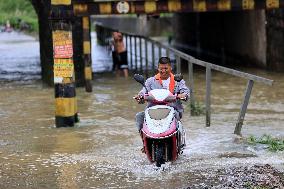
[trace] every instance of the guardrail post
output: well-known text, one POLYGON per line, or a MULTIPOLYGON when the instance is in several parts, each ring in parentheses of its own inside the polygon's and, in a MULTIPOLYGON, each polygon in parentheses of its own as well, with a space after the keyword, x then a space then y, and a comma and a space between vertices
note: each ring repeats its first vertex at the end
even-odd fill
POLYGON ((138 68, 137 65, 137 38, 135 35, 134 40, 135 53, 134 51, 135 57, 135 70, 136 72, 138 68))
POLYGON ((158 44, 159 51, 159 55, 158 59, 161 58, 162 54, 162 48, 160 44, 158 44))
POLYGON ((106 28, 103 28, 102 33, 102 45, 105 45, 105 40, 106 32, 106 28))
POLYGON ((125 38, 126 49, 128 52, 128 41, 127 38, 128 40, 128 35, 126 34, 124 34, 125 38))
POLYGON ((166 56, 169 57, 170 57, 169 50, 170 49, 166 49, 166 56))
POLYGON ((146 70, 145 69, 146 72, 146 76, 148 79, 148 45, 146 44, 148 44, 146 39, 144 39, 145 45, 145 60, 146 66, 145 64, 146 70))
POLYGON ((134 69, 133 68, 132 53, 133 55, 132 48, 132 36, 128 36, 130 37, 130 70, 134 69))
POLYGON ((206 67, 206 127, 210 127, 211 121, 211 69, 210 65, 207 64, 206 67))
POLYGON ((143 73, 143 66, 142 51, 142 39, 143 38, 139 37, 139 49, 140 47, 139 51, 140 63, 140 70, 139 68, 140 73, 143 73))
POLYGON ((178 56, 176 56, 176 73, 181 73, 181 58, 178 56))
POLYGON ((155 68, 155 46, 153 41, 151 42, 152 50, 152 72, 154 72, 155 68))
POLYGON ((254 82, 253 80, 249 80, 247 84, 247 88, 246 89, 245 94, 242 105, 241 106, 240 112, 239 114, 237 123, 235 129, 234 134, 241 135, 241 131, 242 127, 246 112, 250 97, 252 89, 254 82))
POLYGON ((123 34, 125 37, 125 46, 127 58, 128 69, 129 71, 129 67, 128 54, 129 50, 128 45, 128 35, 127 34, 123 34))
POLYGON ((194 86, 193 73, 193 63, 189 61, 188 64, 188 68, 189 80, 190 96, 190 103, 191 111, 191 115, 194 115, 193 107, 195 106, 194 90, 194 86))

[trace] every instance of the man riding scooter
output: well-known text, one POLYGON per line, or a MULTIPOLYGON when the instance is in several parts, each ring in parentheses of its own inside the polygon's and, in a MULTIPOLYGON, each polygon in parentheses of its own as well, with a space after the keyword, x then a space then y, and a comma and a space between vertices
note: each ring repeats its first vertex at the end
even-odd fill
MULTIPOLYGON (((154 89, 165 89, 169 90, 172 94, 177 94, 177 98, 183 100, 187 100, 189 96, 189 90, 185 83, 185 82, 182 78, 179 82, 175 82, 173 73, 172 72, 172 68, 170 60, 170 58, 166 57, 162 57, 159 59, 158 68, 158 74, 157 74, 153 77, 148 78, 145 83, 145 87, 143 87, 141 91, 134 97, 137 101, 139 103, 144 103, 144 101, 143 96, 148 92, 146 91, 150 91, 154 89)), ((175 102, 168 105, 171 106, 175 108, 175 117, 179 120, 181 119, 183 111, 183 107, 180 101, 179 100, 175 102)), ((143 123, 145 115, 144 111, 136 114, 136 125, 139 132, 140 133, 143 126, 143 123)), ((148 101, 147 107, 151 107, 153 103, 149 102, 148 101)))

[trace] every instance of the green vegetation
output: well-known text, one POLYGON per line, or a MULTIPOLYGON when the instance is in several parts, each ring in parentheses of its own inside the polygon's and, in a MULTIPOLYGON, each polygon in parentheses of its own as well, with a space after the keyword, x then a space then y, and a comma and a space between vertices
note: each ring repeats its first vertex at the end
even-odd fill
POLYGON ((274 138, 269 135, 263 135, 262 137, 258 138, 254 136, 250 136, 247 140, 248 143, 252 145, 260 144, 264 144, 268 145, 268 150, 273 152, 280 151, 284 151, 284 139, 282 139, 274 138))
POLYGON ((173 32, 167 31, 162 31, 161 36, 166 37, 172 37, 173 36, 173 32))
POLYGON ((245 188, 252 189, 271 189, 271 187, 261 186, 254 186, 254 184, 250 182, 246 182, 244 185, 247 187, 245 188))
POLYGON ((172 13, 160 13, 160 17, 173 17, 174 14, 172 13))
POLYGON ((20 28, 20 20, 18 19, 21 19, 23 25, 24 24, 29 27, 25 28, 30 32, 34 31, 38 32, 38 19, 35 11, 30 1, 28 0, 10 0, 6 1, 2 0, 0 2, 0 25, 5 25, 6 21, 9 20, 12 27, 18 29, 20 28))
POLYGON ((196 116, 205 115, 205 106, 200 103, 197 101, 192 105, 193 104, 188 104, 188 105, 190 108, 191 114, 192 116, 196 116))
POLYGON ((185 104, 186 113, 187 112, 191 111, 190 112, 193 117, 194 116, 198 116, 205 115, 206 111, 205 110, 205 105, 197 101, 196 100, 194 104, 192 104, 189 102, 185 104))

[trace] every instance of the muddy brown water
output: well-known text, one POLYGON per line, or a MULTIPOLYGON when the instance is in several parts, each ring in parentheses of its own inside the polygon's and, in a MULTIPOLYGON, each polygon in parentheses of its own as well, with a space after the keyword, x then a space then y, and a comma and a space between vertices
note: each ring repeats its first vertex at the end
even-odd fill
MULTIPOLYGON (((140 90, 140 85, 131 78, 118 78, 111 74, 96 74, 93 83, 93 93, 86 93, 83 88, 76 89, 80 121, 74 128, 54 128, 54 89, 43 87, 41 81, 36 79, 26 80, 1 81, 0 92, 0 188, 161 188, 186 188, 191 185, 202 189, 204 180, 210 173, 219 174, 215 171, 208 171, 227 167, 260 164, 270 164, 280 170, 284 170, 284 156, 283 152, 272 153, 267 151, 264 146, 250 146, 245 143, 233 133, 246 85, 246 80, 216 72, 212 72, 212 124, 210 128, 205 128, 205 116, 190 117, 188 104, 187 102, 183 122, 187 136, 187 147, 177 161, 165 164, 162 168, 158 169, 148 161, 145 155, 141 153, 141 141, 135 127, 134 117, 137 112, 143 110, 143 105, 137 105, 131 97, 140 90)), ((259 136, 269 134, 275 137, 284 138, 284 75, 280 73, 268 72, 256 69, 247 69, 243 71, 266 77, 276 81, 272 87, 257 83, 254 85, 242 132, 244 137, 252 135, 259 136)), ((198 101, 203 103, 205 96, 205 73, 200 70, 194 74, 195 94, 198 101)), ((184 77, 187 81, 187 73, 184 77)), ((214 184, 215 180, 209 181, 214 184)))

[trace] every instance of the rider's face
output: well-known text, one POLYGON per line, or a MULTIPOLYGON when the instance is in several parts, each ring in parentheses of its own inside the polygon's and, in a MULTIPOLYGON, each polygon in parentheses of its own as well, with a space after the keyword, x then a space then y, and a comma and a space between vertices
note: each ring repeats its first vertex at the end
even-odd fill
POLYGON ((158 70, 160 74, 161 79, 164 80, 168 79, 172 70, 171 65, 167 64, 159 64, 158 69, 158 70))

